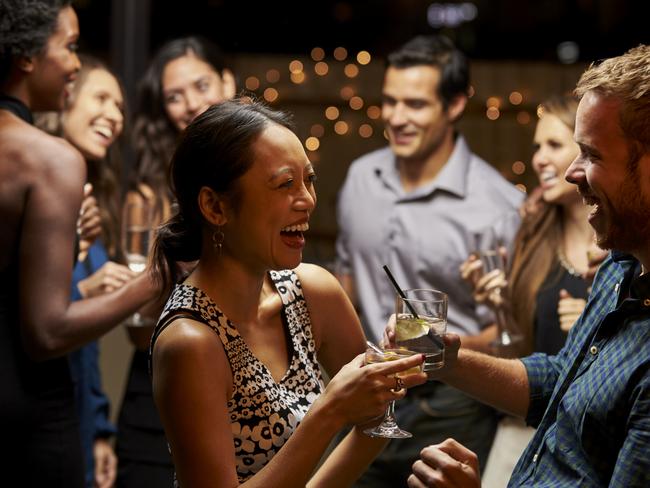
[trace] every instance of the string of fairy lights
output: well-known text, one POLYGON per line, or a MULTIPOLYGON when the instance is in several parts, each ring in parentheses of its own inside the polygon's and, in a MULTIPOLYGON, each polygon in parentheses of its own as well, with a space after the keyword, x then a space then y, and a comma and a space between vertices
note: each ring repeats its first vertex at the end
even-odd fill
MULTIPOLYGON (((273 67, 268 69, 261 75, 248 75, 243 83, 248 91, 259 94, 271 105, 282 101, 282 80, 288 78, 293 85, 306 86, 313 80, 330 76, 339 68, 346 80, 353 81, 373 62, 372 54, 364 50, 351 55, 345 47, 336 47, 331 54, 335 62, 326 59, 325 49, 315 46, 304 61, 293 59, 283 68, 273 67)), ((381 106, 369 102, 360 95, 353 83, 346 82, 337 89, 340 102, 326 105, 322 111, 322 119, 313 122, 303 143, 312 162, 319 161, 324 137, 329 129, 339 136, 348 136, 356 132, 359 137, 366 139, 380 133, 387 139, 381 120, 381 106), (362 122, 356 125, 351 120, 362 117, 362 122)), ((475 108, 483 106, 484 114, 487 120, 494 122, 500 119, 505 112, 512 114, 519 125, 526 126, 533 120, 533 115, 540 117, 542 108, 538 105, 531 109, 530 100, 523 91, 513 90, 506 97, 493 95, 486 97, 484 103, 474 99, 472 104, 475 108)), ((527 169, 526 163, 517 159, 509 166, 510 176, 515 178, 524 175, 527 169)), ((476 95, 473 85, 469 92, 470 99, 476 95)), ((518 187, 525 192, 527 187, 522 183, 517 183, 518 187)))

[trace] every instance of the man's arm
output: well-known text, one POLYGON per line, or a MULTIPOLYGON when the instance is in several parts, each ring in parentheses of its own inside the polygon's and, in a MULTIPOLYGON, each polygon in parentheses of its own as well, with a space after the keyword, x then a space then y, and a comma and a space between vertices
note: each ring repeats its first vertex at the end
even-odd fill
POLYGON ((488 354, 492 353, 492 348, 491 344, 497 337, 497 328, 496 324, 492 324, 482 329, 477 335, 472 335, 462 336, 462 343, 464 348, 488 354))
POLYGON ((498 358, 464 348, 459 350, 460 338, 454 334, 448 334, 445 338, 445 366, 440 372, 439 379, 450 385, 459 389, 481 401, 503 411, 523 418, 527 414, 530 401, 530 391, 527 372, 523 363, 517 359, 508 359, 498 358))
POLYGON ((624 443, 619 452, 616 464, 608 486, 650 486, 650 456, 648 456, 648 449, 650 445, 650 376, 647 375, 637 387, 633 393, 636 397, 629 416, 629 425, 624 443))

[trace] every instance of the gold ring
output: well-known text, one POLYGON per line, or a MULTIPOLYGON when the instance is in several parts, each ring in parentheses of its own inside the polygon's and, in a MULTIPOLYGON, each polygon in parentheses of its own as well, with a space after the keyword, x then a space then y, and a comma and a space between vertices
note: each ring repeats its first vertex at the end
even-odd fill
POLYGON ((401 378, 396 376, 395 379, 395 386, 394 390, 397 391, 398 391, 402 390, 404 386, 403 382, 401 378))

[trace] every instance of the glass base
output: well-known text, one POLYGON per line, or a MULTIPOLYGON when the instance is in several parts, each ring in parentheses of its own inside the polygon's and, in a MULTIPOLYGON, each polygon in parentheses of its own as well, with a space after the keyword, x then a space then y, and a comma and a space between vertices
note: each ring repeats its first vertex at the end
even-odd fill
POLYGON ((412 434, 399 428, 394 422, 383 422, 375 427, 364 430, 363 432, 370 437, 376 437, 396 439, 405 438, 411 438, 412 434))
POLYGON ((517 334, 513 334, 505 332, 502 332, 499 338, 493 341, 489 344, 493 354, 498 357, 511 358, 521 357, 521 348, 523 344, 523 336, 517 334))

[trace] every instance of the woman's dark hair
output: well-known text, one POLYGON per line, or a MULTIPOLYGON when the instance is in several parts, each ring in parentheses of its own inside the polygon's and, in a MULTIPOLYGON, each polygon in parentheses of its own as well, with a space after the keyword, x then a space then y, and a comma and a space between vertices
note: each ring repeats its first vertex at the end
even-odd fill
MULTIPOLYGON (((133 173, 130 179, 130 189, 137 191, 138 185, 145 184, 151 188, 155 194, 171 197, 168 182, 166 178, 169 161, 178 138, 178 131, 168 117, 165 108, 162 81, 162 77, 165 67, 173 60, 191 54, 209 64, 221 75, 226 67, 223 54, 218 47, 208 40, 196 37, 186 37, 167 42, 155 54, 138 87, 138 108, 134 126, 134 148, 136 159, 133 173)), ((160 205, 161 198, 156 199, 160 205)))
MULTIPOLYGON (((93 195, 97 200, 100 213, 102 232, 101 237, 112 259, 123 260, 123 255, 120 240, 121 205, 121 190, 120 185, 123 160, 120 148, 123 137, 128 130, 126 109, 125 111, 125 121, 122 132, 118 138, 107 150, 106 157, 100 160, 86 160, 87 170, 87 179, 93 186, 93 195)), ((112 75, 118 82, 123 98, 125 98, 125 91, 117 75, 102 61, 89 55, 79 54, 81 65, 70 96, 66 101, 63 112, 52 112, 36 114, 35 124, 42 129, 52 134, 64 137, 63 120, 65 113, 73 108, 82 87, 88 79, 89 73, 95 70, 103 70, 112 75)))
POLYGON ((71 0, 0 0, 0 83, 5 82, 10 72, 13 61, 20 57, 31 57, 37 55, 45 48, 48 39, 56 29, 59 11, 70 5, 71 0))
POLYGON ((459 95, 467 95, 469 88, 469 64, 466 57, 453 43, 449 38, 441 35, 433 35, 429 36, 419 36, 412 39, 388 56, 388 66, 401 69, 417 66, 431 66, 439 69, 441 75, 438 89, 438 93, 446 109, 455 97, 459 95))
POLYGON ((236 182, 254 163, 252 147, 263 131, 272 123, 294 130, 289 114, 273 110, 258 102, 245 98, 227 101, 211 107, 201 114, 184 130, 170 165, 170 176, 173 195, 177 204, 176 213, 159 228, 153 247, 154 272, 160 277, 165 291, 177 280, 175 263, 199 260, 202 246, 204 222, 198 203, 200 189, 206 186, 218 193, 228 195, 236 208, 238 200, 236 182))

